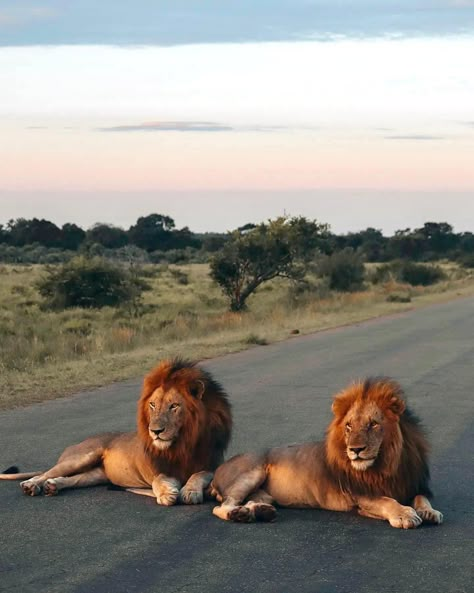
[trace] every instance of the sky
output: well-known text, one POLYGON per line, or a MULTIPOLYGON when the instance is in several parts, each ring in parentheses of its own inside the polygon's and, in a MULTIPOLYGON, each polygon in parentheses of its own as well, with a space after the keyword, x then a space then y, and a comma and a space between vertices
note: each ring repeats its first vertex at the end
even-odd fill
POLYGON ((41 2, 0 0, 0 224, 18 216, 47 218, 61 224, 70 220, 87 227, 98 221, 129 227, 138 217, 155 211, 173 216, 178 226, 186 225, 196 231, 223 231, 285 213, 315 217, 339 233, 374 226, 387 232, 420 225, 427 220, 450 221, 458 231, 474 229, 474 78, 471 71, 474 52, 474 0, 239 0, 92 1, 46 0, 41 2))

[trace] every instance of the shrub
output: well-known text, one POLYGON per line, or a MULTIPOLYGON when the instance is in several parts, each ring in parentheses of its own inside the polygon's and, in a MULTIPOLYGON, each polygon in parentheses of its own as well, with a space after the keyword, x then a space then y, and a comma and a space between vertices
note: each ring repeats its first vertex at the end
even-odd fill
POLYGON ((267 345, 268 341, 264 338, 257 335, 258 334, 251 333, 245 338, 244 343, 249 345, 253 344, 258 345, 267 345))
POLYGON ((365 269, 362 257, 355 252, 352 248, 346 248, 328 256, 324 256, 317 267, 319 274, 328 279, 330 289, 343 292, 349 292, 362 289, 365 276, 365 269))
POLYGON ((445 275, 439 266, 433 266, 411 262, 403 262, 400 267, 399 275, 399 279, 403 282, 416 286, 420 285, 425 286, 434 284, 445 278, 445 275))
POLYGON ((398 303, 407 303, 411 302, 411 296, 406 294, 392 293, 387 296, 386 300, 387 302, 398 303))
POLYGON ((372 272, 369 279, 375 284, 387 282, 393 280, 409 284, 416 286, 420 285, 425 286, 431 285, 445 278, 443 270, 438 266, 424 264, 407 261, 397 261, 387 264, 381 265, 372 272))
POLYGON ((465 268, 474 268, 474 254, 468 254, 462 257, 461 257, 460 261, 461 265, 465 268))
POLYGON ((369 273, 368 278, 371 283, 376 284, 380 284, 388 282, 397 280, 397 275, 393 264, 388 263, 378 266, 369 273))
POLYGON ((98 308, 109 306, 115 307, 122 304, 140 300, 141 291, 149 287, 145 282, 126 270, 115 266, 104 260, 99 258, 88 259, 84 257, 78 257, 61 266, 47 269, 47 275, 37 283, 37 288, 49 307, 58 309, 71 307, 98 308))
POLYGON ((189 283, 189 278, 188 274, 178 269, 174 269, 172 268, 168 271, 170 271, 171 276, 175 279, 178 284, 184 285, 188 285, 189 283))

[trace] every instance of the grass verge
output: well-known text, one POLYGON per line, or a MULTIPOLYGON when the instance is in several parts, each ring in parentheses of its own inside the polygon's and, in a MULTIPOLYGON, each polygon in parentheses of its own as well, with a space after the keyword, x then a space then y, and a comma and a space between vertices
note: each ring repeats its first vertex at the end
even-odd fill
POLYGON ((34 281, 43 273, 40 266, 24 268, 5 266, 0 270, 3 281, 0 291, 0 410, 50 399, 133 377, 141 377, 161 358, 180 355, 194 359, 204 359, 286 339, 297 333, 301 335, 349 324, 474 294, 474 274, 448 265, 449 279, 433 286, 416 288, 391 282, 354 293, 336 293, 319 286, 301 291, 282 281, 267 284, 250 300, 248 313, 229 313, 217 287, 212 284, 207 275, 207 265, 196 264, 187 266, 155 268, 149 280, 154 288, 147 294, 141 311, 105 309, 100 311, 71 310, 60 312, 44 311, 34 289, 34 281))

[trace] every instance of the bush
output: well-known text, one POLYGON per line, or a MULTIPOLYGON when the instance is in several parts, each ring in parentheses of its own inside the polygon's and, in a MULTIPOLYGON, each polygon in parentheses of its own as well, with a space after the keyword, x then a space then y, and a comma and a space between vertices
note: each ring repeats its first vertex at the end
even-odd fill
POLYGON ((387 302, 398 303, 407 303, 411 302, 411 296, 406 294, 392 293, 387 296, 386 300, 387 302))
POLYGON ((465 268, 474 268, 474 254, 470 254, 463 256, 460 260, 460 264, 465 268))
POLYGON ((77 257, 62 266, 48 269, 46 277, 42 278, 37 284, 37 288, 49 307, 58 309, 71 307, 98 308, 109 306, 115 307, 122 304, 140 300, 141 292, 149 286, 145 282, 127 271, 111 264, 105 260, 98 258, 88 259, 84 257, 77 257))
POLYGON ((368 278, 371 283, 376 284, 380 284, 388 282, 397 280, 397 274, 395 269, 394 264, 387 263, 382 265, 378 266, 369 273, 368 278))
POLYGON ((445 275, 439 266, 433 266, 410 262, 405 262, 400 266, 399 279, 403 282, 416 286, 420 285, 425 286, 431 285, 444 279, 445 275))
POLYGON ((329 289, 344 292, 349 292, 362 289, 365 276, 365 269, 362 257, 355 252, 352 248, 346 248, 329 256, 324 256, 319 263, 317 267, 319 274, 328 279, 329 289))
POLYGON ((393 280, 409 284, 415 286, 426 286, 431 285, 445 278, 443 270, 438 266, 424 264, 407 261, 397 261, 382 265, 372 272, 370 279, 374 284, 387 282, 393 280))
POLYGON ((268 341, 264 338, 257 335, 258 334, 251 333, 245 338, 244 343, 250 345, 254 344, 255 345, 267 345, 268 341))

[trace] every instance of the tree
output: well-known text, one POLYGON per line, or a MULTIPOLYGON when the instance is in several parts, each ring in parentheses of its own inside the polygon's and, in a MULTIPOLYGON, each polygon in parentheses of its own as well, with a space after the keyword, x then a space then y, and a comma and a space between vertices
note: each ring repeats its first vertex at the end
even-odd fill
POLYGON ((238 231, 231 232, 221 251, 212 258, 210 275, 221 287, 230 302, 230 311, 240 311, 246 308, 246 299, 263 283, 277 277, 301 279, 304 275, 308 263, 324 239, 328 231, 328 226, 302 217, 280 217, 267 223, 262 223, 243 234, 238 231))
POLYGON ((9 240, 10 244, 21 247, 22 246, 37 243, 46 247, 56 247, 61 245, 61 230, 53 223, 47 220, 34 218, 30 220, 22 218, 17 219, 9 221, 7 227, 9 235, 9 240))
POLYGON ((9 241, 9 234, 8 232, 2 224, 0 224, 0 244, 3 243, 8 243, 9 241))
POLYGON ((134 225, 128 230, 129 241, 141 248, 149 252, 159 250, 169 249, 172 231, 175 227, 175 223, 172 218, 158 214, 151 214, 144 217, 140 217, 134 225))
POLYGON ((432 252, 438 255, 444 254, 446 255, 448 251, 456 247, 458 240, 458 236, 453 233, 453 227, 447 223, 426 222, 423 227, 414 231, 423 238, 425 242, 424 251, 432 252))
POLYGON ((396 259, 400 258, 405 259, 417 259, 422 255, 424 243, 424 237, 415 231, 413 231, 409 228, 401 230, 397 230, 394 235, 389 241, 389 246, 388 250, 391 258, 396 259))
POLYGON ((113 249, 122 247, 128 243, 128 237, 126 232, 121 228, 103 223, 97 223, 87 231, 87 239, 89 243, 97 243, 109 249, 113 249))
POLYGON ((77 250, 85 239, 86 235, 85 231, 74 223, 65 223, 61 229, 61 245, 64 249, 73 250, 77 250))
POLYGON ((367 261, 383 261, 386 257, 386 248, 389 240, 384 236, 380 230, 370 227, 366 229, 355 233, 349 233, 344 236, 344 245, 340 247, 348 247, 361 252, 365 257, 367 261))

